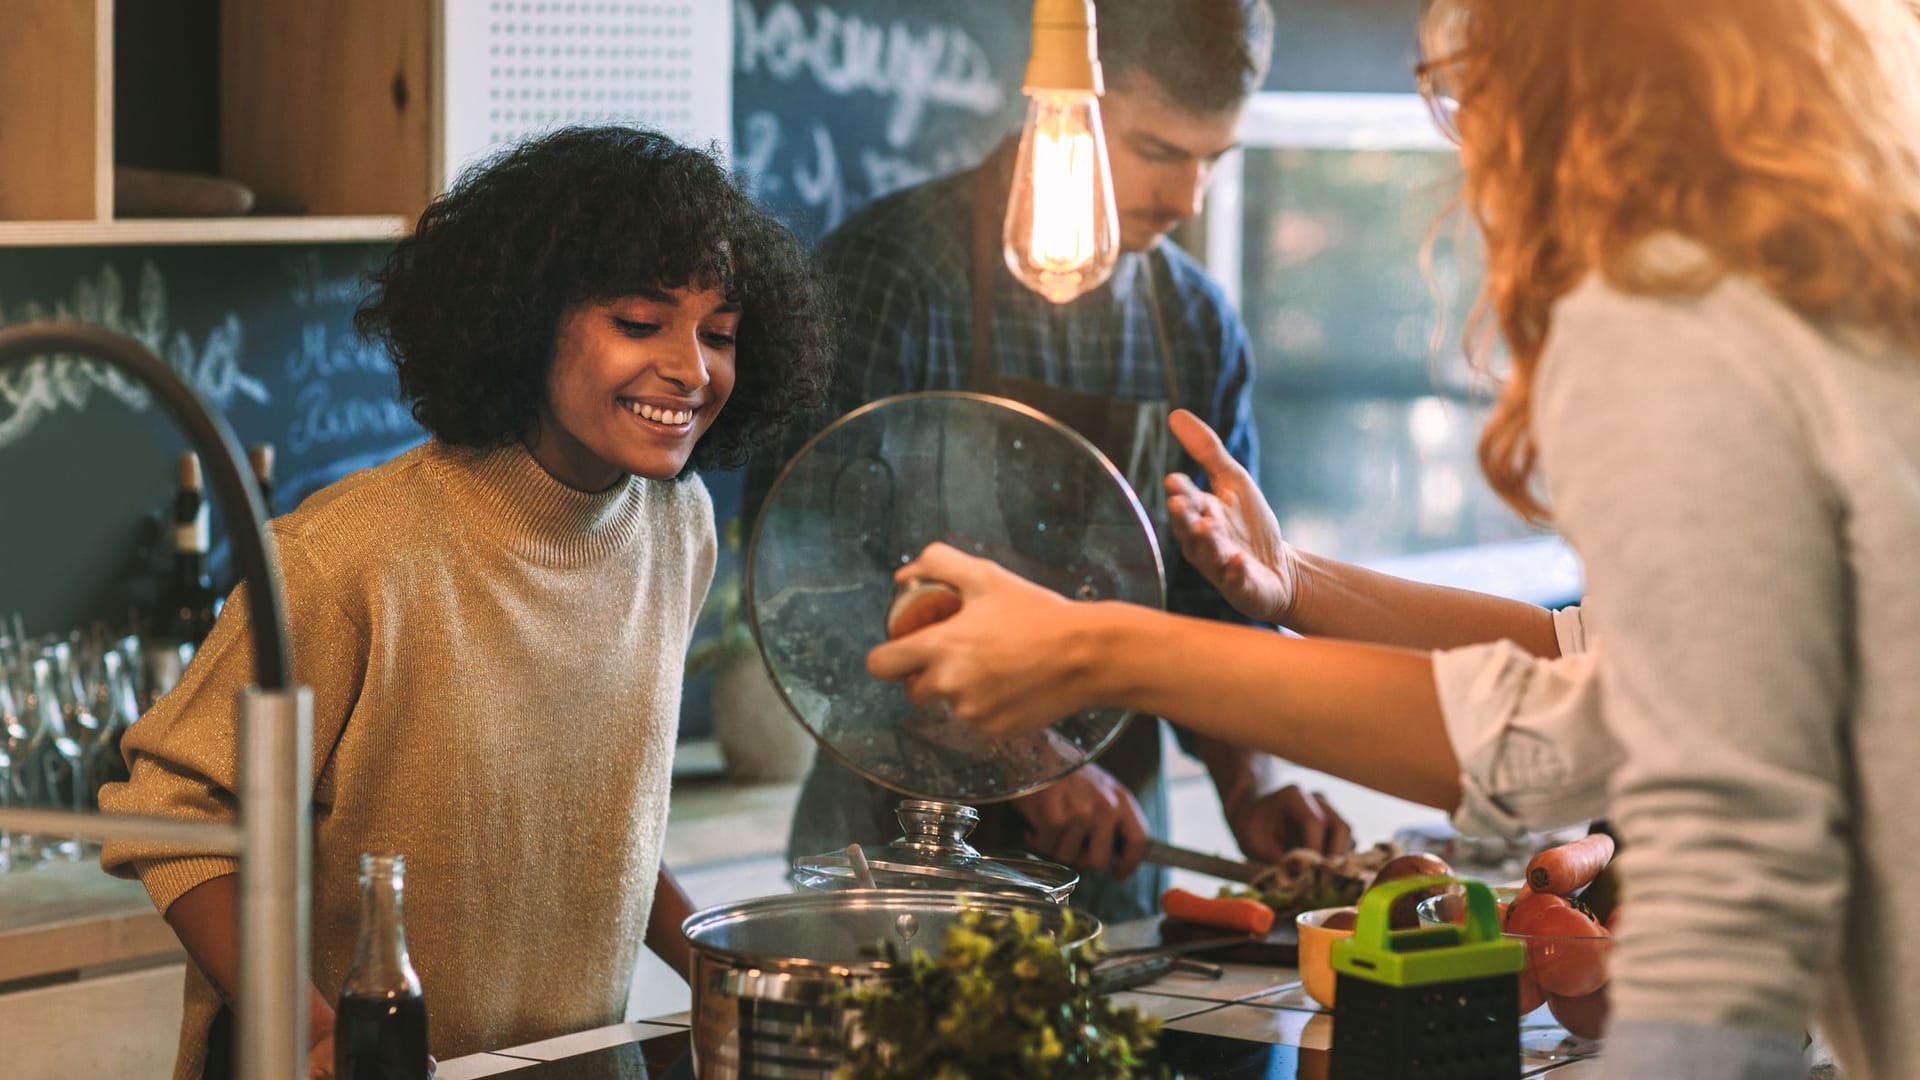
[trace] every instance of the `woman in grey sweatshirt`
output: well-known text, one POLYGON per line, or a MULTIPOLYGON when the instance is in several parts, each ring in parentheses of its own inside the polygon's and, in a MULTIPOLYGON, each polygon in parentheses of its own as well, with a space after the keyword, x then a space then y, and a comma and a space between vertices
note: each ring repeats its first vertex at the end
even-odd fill
MULTIPOLYGON (((1190 552, 1212 546, 1217 580, 1241 605, 1299 629, 1382 644, 1289 639, 1106 604, 1072 604, 946 548, 902 569, 960 585, 961 615, 873 652, 871 670, 992 730, 1031 729, 1090 704, 1133 706, 1500 827, 1608 812, 1625 838, 1626 899, 1614 962, 1607 1076, 1715 1078, 1802 1076, 1798 1047, 1815 1014, 1854 1080, 1908 1075, 1920 1049, 1920 929, 1902 914, 1920 884, 1906 832, 1920 811, 1920 403, 1920 24, 1906 0, 1435 0, 1427 15, 1422 83, 1462 150, 1467 204, 1486 238, 1486 313, 1506 342, 1511 367, 1481 445, 1489 482, 1519 510, 1555 523, 1584 560, 1589 594, 1580 611, 1559 613, 1384 579, 1288 550, 1257 497, 1215 479, 1212 495, 1169 481, 1184 504, 1190 552)), ((1181 417, 1175 431, 1204 451, 1205 429, 1181 417)))

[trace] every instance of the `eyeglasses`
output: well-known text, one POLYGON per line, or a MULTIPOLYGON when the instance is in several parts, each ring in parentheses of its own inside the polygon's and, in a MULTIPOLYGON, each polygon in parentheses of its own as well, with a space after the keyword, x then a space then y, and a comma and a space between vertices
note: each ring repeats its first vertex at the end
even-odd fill
POLYGON ((1456 62, 1458 57, 1445 57, 1437 60, 1418 62, 1414 68, 1417 88, 1424 101, 1437 128, 1446 139, 1457 146, 1462 142, 1458 124, 1459 100, 1439 84, 1438 73, 1456 62))

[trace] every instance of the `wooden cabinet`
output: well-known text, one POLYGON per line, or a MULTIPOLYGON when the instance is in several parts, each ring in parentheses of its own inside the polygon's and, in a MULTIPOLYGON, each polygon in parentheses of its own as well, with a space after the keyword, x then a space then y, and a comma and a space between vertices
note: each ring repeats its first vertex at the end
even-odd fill
POLYGON ((432 152, 437 89, 432 55, 437 22, 430 0, 229 0, 221 9, 221 153, 223 174, 251 186, 267 205, 295 205, 315 215, 417 215, 441 184, 432 152))
POLYGON ((116 218, 114 211, 114 0, 0 0, 0 195, 0 245, 283 242, 377 240, 400 236, 440 185, 433 157, 432 41, 439 0, 222 0, 219 19, 220 172, 253 188, 265 213, 237 218, 116 218))
POLYGON ((94 221, 111 216, 111 0, 0 0, 0 97, 0 219, 94 221))

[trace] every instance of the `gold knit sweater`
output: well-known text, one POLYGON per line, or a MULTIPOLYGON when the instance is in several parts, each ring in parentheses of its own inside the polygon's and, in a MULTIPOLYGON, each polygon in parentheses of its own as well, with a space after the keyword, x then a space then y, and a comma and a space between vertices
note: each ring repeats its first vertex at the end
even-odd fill
MULTIPOLYGON (((715 564, 712 506, 698 478, 679 484, 631 478, 604 493, 580 493, 553 480, 521 446, 477 452, 433 442, 323 489, 272 526, 285 584, 295 680, 314 695, 312 976, 324 995, 336 995, 351 964, 359 912, 357 855, 375 849, 405 854, 407 939, 428 1006, 432 1053, 444 1059, 620 1021, 651 905, 664 835, 685 649, 715 564)), ((235 596, 178 686, 128 731, 123 744, 132 779, 101 790, 103 810, 213 821, 234 817, 236 693, 252 679, 245 604, 235 596)), ((238 869, 235 860, 170 845, 110 843, 101 858, 108 872, 139 877, 162 912, 193 886, 238 869)), ((198 1078, 218 995, 191 963, 176 1078, 198 1078)))

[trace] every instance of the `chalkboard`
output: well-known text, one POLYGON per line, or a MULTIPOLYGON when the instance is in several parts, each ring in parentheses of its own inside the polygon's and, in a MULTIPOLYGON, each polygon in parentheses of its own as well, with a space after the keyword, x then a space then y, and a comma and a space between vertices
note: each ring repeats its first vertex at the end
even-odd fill
MULTIPOLYGON (((422 439, 422 432, 395 397, 396 379, 384 351, 353 336, 350 317, 364 289, 363 273, 385 255, 385 245, 63 248, 12 250, 0 257, 0 314, 9 325, 38 317, 72 318, 127 333, 149 346, 225 415, 242 441, 275 444, 277 503, 283 509, 349 470, 385 459, 422 439)), ((158 541, 152 526, 174 490, 176 454, 185 444, 145 392, 108 369, 77 357, 45 357, 0 376, 0 611, 20 611, 33 633, 54 632, 97 618, 117 619, 147 596, 144 574, 165 553, 145 550, 158 541)), ((216 571, 223 569, 224 544, 216 546, 216 571)))
POLYGON ((872 197, 973 165, 1025 115, 1020 86, 1030 42, 1031 0, 735 0, 735 164, 757 198, 808 240, 815 240, 872 197))

